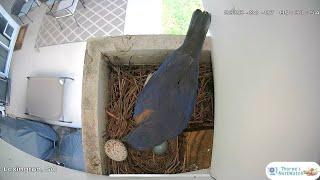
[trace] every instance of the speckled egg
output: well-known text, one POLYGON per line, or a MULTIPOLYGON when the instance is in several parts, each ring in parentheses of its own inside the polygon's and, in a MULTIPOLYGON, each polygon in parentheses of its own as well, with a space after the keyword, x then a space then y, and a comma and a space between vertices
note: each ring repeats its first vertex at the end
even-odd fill
POLYGON ((105 152, 107 156, 111 159, 115 161, 122 161, 126 159, 128 155, 128 154, 127 150, 125 146, 121 141, 113 139, 109 139, 105 144, 105 152))

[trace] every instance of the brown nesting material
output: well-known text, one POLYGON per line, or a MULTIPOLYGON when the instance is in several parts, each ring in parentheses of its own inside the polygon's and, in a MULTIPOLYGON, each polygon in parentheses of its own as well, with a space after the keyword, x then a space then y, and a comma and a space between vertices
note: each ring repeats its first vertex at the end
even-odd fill
MULTIPOLYGON (((132 119, 134 107, 138 94, 141 90, 148 75, 154 72, 158 67, 158 65, 148 65, 118 66, 110 65, 109 86, 108 92, 109 96, 109 101, 107 107, 107 139, 120 139, 129 133, 135 126, 135 121, 132 119)), ((108 165, 108 173, 113 174, 138 174, 143 173, 172 174, 186 171, 185 164, 182 159, 179 158, 179 150, 180 146, 178 136, 177 138, 169 140, 169 147, 167 152, 160 156, 156 156, 151 150, 143 152, 137 151, 127 146, 128 150, 128 157, 125 161, 119 162, 109 160, 108 165)), ((207 64, 201 64, 199 74, 199 89, 195 111, 189 124, 189 130, 196 129, 213 128, 213 78, 211 65, 207 64)))

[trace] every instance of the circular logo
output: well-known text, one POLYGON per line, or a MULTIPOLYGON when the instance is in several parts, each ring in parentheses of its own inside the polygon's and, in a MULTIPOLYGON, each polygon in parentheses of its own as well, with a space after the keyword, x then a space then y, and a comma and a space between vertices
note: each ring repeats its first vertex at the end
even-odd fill
POLYGON ((272 173, 276 172, 275 171, 275 170, 272 166, 270 169, 269 167, 269 172, 272 173))

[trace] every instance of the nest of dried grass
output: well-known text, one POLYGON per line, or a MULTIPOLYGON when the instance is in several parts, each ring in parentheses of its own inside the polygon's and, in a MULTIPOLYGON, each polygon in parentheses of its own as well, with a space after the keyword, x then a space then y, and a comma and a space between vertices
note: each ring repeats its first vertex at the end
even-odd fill
MULTIPOLYGON (((107 117, 108 121, 107 126, 107 139, 120 139, 129 133, 135 126, 135 121, 132 119, 134 107, 138 94, 142 89, 146 79, 149 74, 155 72, 159 65, 141 65, 137 66, 111 65, 110 68, 108 95, 109 93, 109 101, 107 107, 107 117)), ((109 160, 108 165, 108 174, 138 174, 142 173, 171 174, 178 173, 186 171, 185 164, 182 159, 179 159, 179 137, 169 140, 169 148, 167 152, 161 156, 157 156, 151 151, 140 152, 128 147, 128 158, 122 162, 118 162, 109 160)), ((193 129, 209 127, 213 128, 213 82, 212 69, 210 64, 201 64, 199 74, 199 87, 196 107, 188 128, 189 129, 193 129)))

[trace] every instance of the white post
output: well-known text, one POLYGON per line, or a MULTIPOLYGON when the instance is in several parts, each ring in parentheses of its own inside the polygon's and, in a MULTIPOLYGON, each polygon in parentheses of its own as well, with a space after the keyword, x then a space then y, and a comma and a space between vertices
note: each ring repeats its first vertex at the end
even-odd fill
POLYGON ((264 1, 248 0, 203 0, 205 9, 212 13, 212 20, 211 31, 213 38, 213 49, 212 54, 213 60, 215 88, 215 116, 213 158, 211 172, 212 176, 218 180, 249 179, 268 179, 265 173, 266 165, 273 161, 309 161, 320 162, 320 76, 320 15, 280 15, 280 10, 320 10, 320 1, 312 0, 308 1, 292 0, 279 1, 275 0, 264 1), (254 10, 261 12, 265 10, 274 10, 274 15, 224 15, 225 10, 230 10, 234 7, 238 10, 244 10, 244 13, 254 10))

